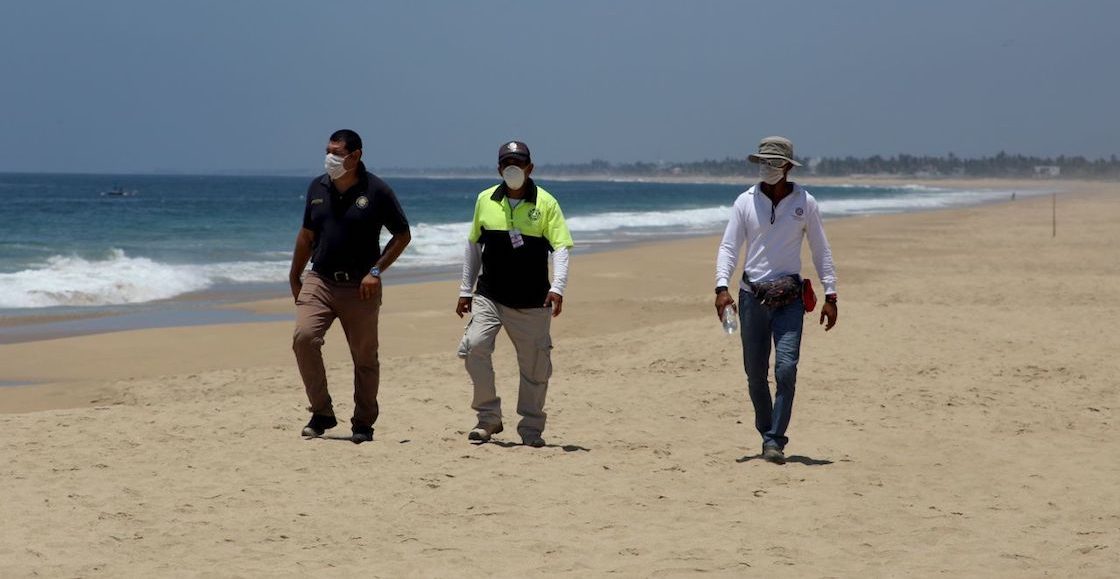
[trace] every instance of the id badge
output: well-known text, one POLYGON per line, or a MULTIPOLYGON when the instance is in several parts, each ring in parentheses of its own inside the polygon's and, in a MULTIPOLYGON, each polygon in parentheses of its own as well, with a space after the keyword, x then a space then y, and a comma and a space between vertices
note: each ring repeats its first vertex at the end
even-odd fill
POLYGON ((510 240, 513 248, 518 248, 524 245, 524 241, 520 230, 515 228, 510 230, 509 231, 510 240))

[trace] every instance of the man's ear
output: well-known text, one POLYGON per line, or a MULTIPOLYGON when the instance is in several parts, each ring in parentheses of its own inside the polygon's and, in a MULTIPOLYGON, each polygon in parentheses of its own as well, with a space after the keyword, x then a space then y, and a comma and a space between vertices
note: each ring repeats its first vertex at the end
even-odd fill
POLYGON ((534 166, 534 164, 533 163, 529 163, 525 168, 524 171, 526 176, 532 175, 531 174, 533 170, 534 166))

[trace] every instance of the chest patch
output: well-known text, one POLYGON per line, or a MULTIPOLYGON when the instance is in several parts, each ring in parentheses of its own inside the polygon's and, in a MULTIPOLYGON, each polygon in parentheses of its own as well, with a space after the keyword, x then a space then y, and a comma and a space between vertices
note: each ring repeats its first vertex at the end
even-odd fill
POLYGON ((325 201, 321 198, 316 198, 309 201, 312 206, 321 204, 325 201))
POLYGON ((529 211, 528 215, 529 221, 536 222, 540 220, 541 216, 540 210, 535 207, 529 211))
POLYGON ((360 209, 365 209, 369 204, 368 198, 364 196, 360 196, 355 200, 355 205, 360 209))
POLYGON ((797 207, 794 212, 797 217, 802 217, 804 214, 804 209, 801 207, 797 207))

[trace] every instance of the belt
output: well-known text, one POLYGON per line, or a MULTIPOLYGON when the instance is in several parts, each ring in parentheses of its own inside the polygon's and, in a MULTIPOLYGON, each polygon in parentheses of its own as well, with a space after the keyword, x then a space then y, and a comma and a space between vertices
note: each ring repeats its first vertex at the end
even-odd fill
MULTIPOLYGON (((751 294, 757 294, 758 292, 759 285, 754 282, 750 281, 746 272, 744 271, 742 275, 742 280, 747 287, 751 294)), ((795 278, 795 280, 800 286, 802 279, 799 274, 789 274, 789 277, 795 278)), ((768 281, 763 283, 769 283, 768 281)))
POLYGON ((355 273, 347 271, 322 271, 313 269, 316 273, 328 280, 340 283, 351 282, 356 283, 361 281, 364 277, 364 273, 355 273))

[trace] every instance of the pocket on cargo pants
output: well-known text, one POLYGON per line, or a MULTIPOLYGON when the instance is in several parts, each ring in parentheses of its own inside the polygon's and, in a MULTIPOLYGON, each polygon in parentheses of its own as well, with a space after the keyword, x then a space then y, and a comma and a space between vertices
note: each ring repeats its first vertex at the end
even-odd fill
POLYGON ((551 351, 553 347, 551 337, 547 335, 536 340, 536 348, 533 366, 531 370, 531 375, 534 382, 544 383, 548 381, 552 374, 551 351))
POLYGON ((469 337, 472 323, 473 323, 473 316, 468 322, 464 330, 464 332, 458 347, 457 356, 461 359, 466 359, 469 355, 471 346, 469 337))

